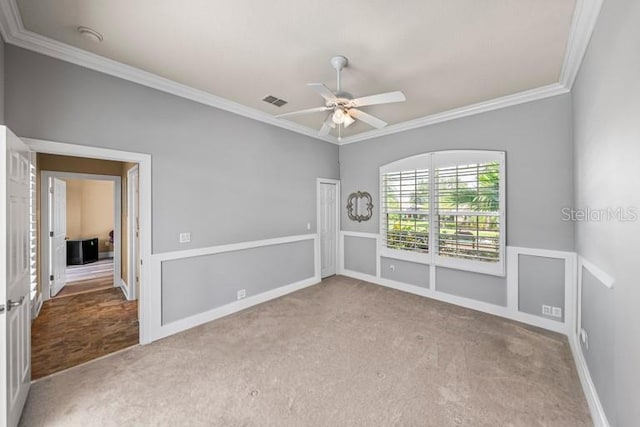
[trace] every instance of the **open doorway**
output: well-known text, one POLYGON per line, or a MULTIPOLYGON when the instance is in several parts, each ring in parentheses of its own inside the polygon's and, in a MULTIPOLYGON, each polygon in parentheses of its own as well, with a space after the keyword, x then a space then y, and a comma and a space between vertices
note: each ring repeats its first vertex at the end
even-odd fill
POLYGON ((137 207, 138 188, 129 182, 130 171, 139 165, 132 163, 38 153, 36 161, 39 201, 36 213, 40 239, 37 245, 40 250, 38 266, 40 282, 38 288, 43 302, 41 309, 34 313, 32 328, 32 378, 36 379, 80 364, 139 343, 139 313, 135 283, 128 278, 140 263, 137 235, 132 238, 129 229, 130 205, 137 207))
POLYGON ((49 287, 43 290, 43 299, 58 298, 120 286, 120 267, 122 263, 121 237, 121 177, 115 176, 83 174, 64 172, 41 171, 42 187, 49 189, 42 194, 43 207, 41 212, 48 217, 42 219, 43 263, 49 265, 48 269, 43 269, 44 276, 49 275, 49 287))

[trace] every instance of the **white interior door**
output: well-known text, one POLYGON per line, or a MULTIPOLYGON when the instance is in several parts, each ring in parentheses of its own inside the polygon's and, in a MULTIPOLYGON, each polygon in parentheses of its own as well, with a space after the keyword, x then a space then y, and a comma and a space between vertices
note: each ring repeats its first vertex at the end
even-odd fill
POLYGON ((128 267, 129 275, 128 280, 130 291, 129 298, 130 300, 138 298, 140 288, 139 283, 140 274, 139 249, 139 188, 138 179, 139 175, 137 166, 128 171, 128 175, 127 179, 128 185, 128 230, 129 254, 128 267))
POLYGON ((56 178, 50 178, 49 189, 49 216, 50 244, 49 248, 50 260, 50 296, 52 297, 58 294, 66 284, 66 269, 67 259, 66 236, 66 182, 56 178))
POLYGON ((0 188, 0 274, 3 278, 0 282, 0 427, 13 427, 17 425, 30 387, 30 268, 29 262, 30 236, 29 230, 30 214, 30 156, 28 147, 4 126, 0 126, 0 173, 5 179, 0 188))
POLYGON ((336 274, 337 225, 337 216, 336 212, 337 200, 337 185, 328 183, 320 183, 319 192, 320 190, 320 210, 319 226, 321 254, 321 277, 324 278, 336 274))

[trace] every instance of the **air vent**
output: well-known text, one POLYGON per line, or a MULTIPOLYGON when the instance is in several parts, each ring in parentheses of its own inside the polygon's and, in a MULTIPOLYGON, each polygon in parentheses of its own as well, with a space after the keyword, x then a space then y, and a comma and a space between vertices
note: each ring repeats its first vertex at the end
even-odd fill
POLYGON ((282 107, 284 105, 288 102, 284 100, 270 95, 263 98, 263 101, 276 106, 278 107, 282 107))

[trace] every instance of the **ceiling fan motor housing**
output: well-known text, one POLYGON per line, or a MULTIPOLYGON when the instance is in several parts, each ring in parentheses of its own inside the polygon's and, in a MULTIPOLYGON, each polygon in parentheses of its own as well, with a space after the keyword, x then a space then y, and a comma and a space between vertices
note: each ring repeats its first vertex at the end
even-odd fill
POLYGON ((345 56, 337 55, 339 56, 335 56, 330 59, 330 62, 333 67, 334 68, 339 71, 341 70, 348 65, 348 60, 345 56))

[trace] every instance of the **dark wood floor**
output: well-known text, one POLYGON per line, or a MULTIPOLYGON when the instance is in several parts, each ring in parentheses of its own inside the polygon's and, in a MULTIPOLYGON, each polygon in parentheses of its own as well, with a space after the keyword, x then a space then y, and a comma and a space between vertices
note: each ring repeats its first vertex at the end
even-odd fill
POLYGON ((113 275, 111 277, 92 279, 67 283, 63 288, 54 298, 55 299, 80 294, 113 288, 113 275))
POLYGON ((32 324, 32 379, 37 379, 139 343, 137 301, 127 301, 118 287, 110 289, 51 299, 45 302, 39 315, 32 324))

